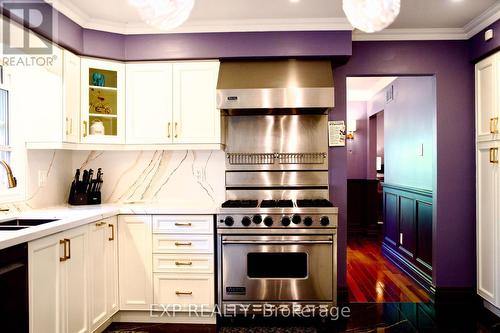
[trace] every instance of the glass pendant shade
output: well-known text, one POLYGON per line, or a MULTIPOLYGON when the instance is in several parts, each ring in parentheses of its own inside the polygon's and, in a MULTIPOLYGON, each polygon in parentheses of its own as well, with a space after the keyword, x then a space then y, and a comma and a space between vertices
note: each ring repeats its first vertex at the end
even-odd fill
POLYGON ((188 19, 194 6, 195 0, 129 0, 129 3, 136 7, 139 11, 143 20, 152 26, 164 30, 170 30, 180 26, 188 19))
POLYGON ((400 10, 400 0, 343 0, 343 10, 352 26, 364 32, 371 33, 383 30, 393 22, 399 14, 400 10))

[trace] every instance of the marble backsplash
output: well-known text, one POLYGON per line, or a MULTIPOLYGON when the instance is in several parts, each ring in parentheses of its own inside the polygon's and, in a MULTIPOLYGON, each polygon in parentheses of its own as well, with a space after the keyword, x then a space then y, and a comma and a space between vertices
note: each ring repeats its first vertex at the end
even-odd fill
POLYGON ((124 152, 110 151, 76 151, 54 150, 35 150, 28 151, 26 201, 2 205, 2 207, 9 207, 11 211, 20 211, 65 204, 68 198, 70 184, 77 168, 96 170, 101 167, 104 174, 102 193, 103 203, 134 203, 157 204, 168 206, 191 207, 208 207, 219 206, 225 199, 224 175, 225 163, 224 151, 128 151, 124 152), (46 182, 44 186, 39 186, 39 173, 45 174, 46 182))

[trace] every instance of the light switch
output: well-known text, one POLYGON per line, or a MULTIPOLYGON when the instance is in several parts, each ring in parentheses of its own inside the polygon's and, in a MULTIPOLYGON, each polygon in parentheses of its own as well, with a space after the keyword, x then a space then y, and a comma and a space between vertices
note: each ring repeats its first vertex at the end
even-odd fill
POLYGON ((423 155, 424 157, 424 145, 423 143, 418 145, 417 155, 422 157, 423 155))

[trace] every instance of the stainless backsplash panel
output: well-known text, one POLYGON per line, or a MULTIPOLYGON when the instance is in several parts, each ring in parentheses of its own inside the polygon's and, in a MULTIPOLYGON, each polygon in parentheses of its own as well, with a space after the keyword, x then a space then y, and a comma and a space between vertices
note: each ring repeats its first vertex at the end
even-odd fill
POLYGON ((226 131, 227 136, 226 145, 226 153, 230 156, 235 153, 241 154, 280 153, 324 154, 325 158, 318 163, 308 164, 279 163, 279 159, 272 164, 264 163, 262 165, 242 164, 235 165, 230 163, 229 158, 226 159, 226 170, 289 170, 302 169, 328 170, 327 150, 328 151, 327 115, 261 115, 259 116, 226 116, 226 131))
POLYGON ((329 199, 329 193, 328 189, 263 189, 234 189, 226 188, 226 200, 272 200, 276 200, 285 199, 289 200, 306 199, 329 199))
POLYGON ((226 188, 230 188, 239 187, 248 188, 291 187, 328 187, 328 172, 322 171, 258 171, 236 172, 226 171, 226 188))

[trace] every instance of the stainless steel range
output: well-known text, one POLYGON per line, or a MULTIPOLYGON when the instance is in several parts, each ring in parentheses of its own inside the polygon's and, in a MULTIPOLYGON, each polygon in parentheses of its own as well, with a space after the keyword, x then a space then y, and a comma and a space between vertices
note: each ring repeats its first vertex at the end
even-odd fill
POLYGON ((330 63, 326 61, 271 61, 261 62, 222 63, 218 82, 218 102, 225 115, 226 151, 226 201, 220 209, 217 218, 218 272, 218 303, 223 308, 231 306, 239 312, 261 312, 265 306, 282 307, 324 306, 329 307, 336 304, 336 239, 338 210, 329 202, 327 115, 329 108, 333 106, 333 77, 330 63))

